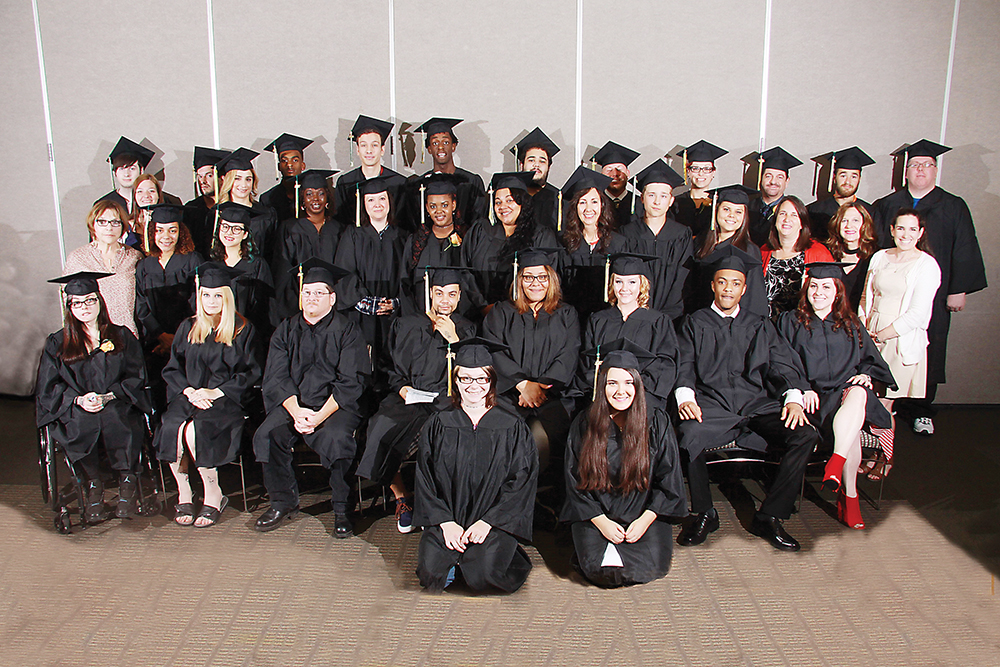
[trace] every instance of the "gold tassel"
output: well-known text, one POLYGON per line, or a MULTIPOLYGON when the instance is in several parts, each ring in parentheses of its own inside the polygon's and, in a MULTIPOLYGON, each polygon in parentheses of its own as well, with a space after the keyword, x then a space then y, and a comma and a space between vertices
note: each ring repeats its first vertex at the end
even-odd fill
POLYGON ((300 211, 299 209, 300 203, 299 193, 300 189, 299 177, 296 175, 294 187, 295 217, 299 217, 300 211))
POLYGON ((454 354, 451 349, 451 344, 449 341, 447 348, 446 356, 447 362, 447 379, 448 385, 447 390, 447 394, 450 398, 452 395, 452 386, 453 362, 454 354))
POLYGON ((425 193, 426 187, 422 181, 420 188, 420 194, 421 216, 421 226, 423 227, 426 223, 426 204, 425 193))
POLYGON ((558 193, 558 199, 557 222, 557 231, 560 232, 562 231, 563 203, 563 194, 561 190, 558 193))
POLYGON ((683 152, 683 176, 686 183, 687 181, 687 166, 688 162, 687 157, 687 149, 685 148, 683 152))
POLYGON ((425 312, 429 317, 432 316, 430 282, 428 267, 425 267, 424 274, 424 285, 425 307, 425 312))
POLYGON ((597 354, 595 364, 595 374, 592 397, 592 402, 596 400, 598 384, 599 369, 601 365, 600 346, 598 346, 597 354))
POLYGON ((426 131, 421 132, 423 140, 421 144, 421 164, 424 164, 425 160, 425 156, 426 146, 427 135, 426 131))
POLYGON ((275 143, 274 147, 274 159, 276 171, 276 181, 280 182, 282 177, 279 166, 279 161, 278 148, 275 143))
POLYGON ((144 239, 145 254, 148 256, 150 253, 150 247, 149 230, 151 219, 151 215, 144 210, 140 209, 141 213, 138 219, 142 220, 143 228, 142 232, 144 239))
POLYGON ((193 168, 192 170, 193 176, 193 182, 194 192, 195 198, 196 198, 202 195, 198 186, 197 170, 193 168))
POLYGON ((515 252, 514 255, 513 269, 512 290, 512 298, 516 300, 517 296, 517 281, 518 267, 517 252, 515 252))
POLYGON ((514 147, 515 165, 516 169, 518 167, 519 159, 519 153, 517 145, 515 143, 514 147))
POLYGON ((354 139, 353 132, 351 132, 348 138, 349 142, 350 165, 353 169, 354 164, 353 160, 354 152, 354 139))
POLYGON ((299 287, 298 304, 299 310, 301 311, 303 307, 302 296, 302 292, 304 276, 301 262, 298 267, 298 283, 299 287))
POLYGON ((495 225, 496 223, 494 208, 493 193, 493 188, 491 183, 488 193, 489 219, 491 225, 495 225))
POLYGON ((714 192, 712 199, 712 206, 710 224, 710 230, 714 232, 716 227, 716 209, 718 196, 718 192, 714 192))
POLYGON ((360 220, 361 204, 361 200, 362 196, 360 193, 360 182, 356 188, 356 228, 361 226, 360 220))
POLYGON ((217 205, 219 198, 219 187, 218 170, 217 166, 213 166, 213 179, 214 187, 213 200, 217 205))
POLYGON ((610 301, 609 295, 610 279, 610 254, 606 258, 605 266, 604 279, 604 301, 609 304, 610 301))
POLYGON ((902 186, 906 188, 907 182, 907 178, 906 174, 908 158, 908 149, 904 151, 904 157, 902 175, 902 186))
POLYGON ((637 178, 633 175, 633 191, 631 201, 630 210, 630 214, 634 216, 635 210, 635 202, 638 195, 637 178))
POLYGON ((835 153, 831 155, 831 162, 829 178, 828 187, 828 191, 833 194, 833 186, 836 158, 835 153))
POLYGON ((762 156, 758 155, 758 173, 757 190, 760 190, 762 181, 762 177, 764 160, 762 156))

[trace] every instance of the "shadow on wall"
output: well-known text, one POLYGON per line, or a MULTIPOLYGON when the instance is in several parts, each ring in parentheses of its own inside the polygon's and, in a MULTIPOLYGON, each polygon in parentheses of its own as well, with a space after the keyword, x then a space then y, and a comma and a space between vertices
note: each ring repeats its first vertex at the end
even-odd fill
POLYGON ((5 342, 0 348, 0 393, 26 396, 33 393, 40 354, 47 335, 61 327, 58 288, 45 282, 61 274, 55 231, 20 233, 6 225, 0 225, 0 300, 4 305, 0 315, 0 338, 5 342))

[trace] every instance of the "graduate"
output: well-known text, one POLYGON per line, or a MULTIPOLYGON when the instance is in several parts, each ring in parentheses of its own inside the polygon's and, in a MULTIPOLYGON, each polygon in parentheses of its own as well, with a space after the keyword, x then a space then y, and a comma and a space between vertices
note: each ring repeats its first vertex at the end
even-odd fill
MULTIPOLYGON (((420 176, 414 175, 407 180, 407 199, 406 210, 415 213, 415 218, 420 215, 419 188, 422 182, 434 173, 444 173, 454 175, 459 182, 457 195, 459 212, 462 219, 470 223, 486 215, 489 207, 484 184, 480 176, 457 166, 454 161, 454 154, 459 142, 453 128, 462 121, 461 119, 433 118, 418 126, 414 131, 423 134, 424 142, 422 151, 426 150, 432 160, 432 168, 420 176)), ((415 228, 416 219, 406 221, 408 230, 415 228)))
POLYGON ((129 214, 133 214, 133 189, 136 181, 144 171, 155 155, 153 151, 123 136, 121 136, 109 155, 107 160, 110 164, 114 189, 97 200, 95 204, 100 201, 113 201, 126 210, 129 214))
MULTIPOLYGON (((672 321, 663 313, 652 308, 651 266, 658 259, 654 256, 623 253, 611 256, 609 282, 607 293, 610 307, 593 314, 586 323, 583 350, 600 351, 615 340, 626 339, 649 351, 653 356, 641 369, 647 404, 650 408, 666 409, 676 378, 677 339, 672 321)), ((579 386, 587 401, 593 400, 591 391, 594 386, 594 366, 586 360, 586 353, 581 359, 579 386)))
POLYGON ((278 221, 277 215, 274 209, 255 200, 259 181, 251 161, 260 154, 245 148, 239 148, 222 159, 216 166, 218 172, 219 188, 216 199, 219 204, 230 202, 235 202, 251 209, 251 218, 247 227, 259 254, 270 265, 273 260, 276 246, 275 239, 278 221))
POLYGON ((263 149, 274 153, 279 178, 279 182, 260 196, 260 203, 274 210, 278 226, 286 220, 297 218, 301 204, 301 182, 299 177, 307 168, 304 158, 304 149, 312 144, 312 140, 285 133, 283 133, 263 149))
POLYGON ((404 201, 402 194, 407 181, 405 177, 382 164, 387 145, 391 147, 390 135, 395 124, 360 114, 352 127, 349 139, 360 163, 358 167, 340 175, 337 181, 335 192, 335 208, 337 218, 344 227, 354 224, 354 220, 360 184, 369 179, 379 177, 386 178, 393 201, 397 206, 395 218, 398 225, 408 229, 412 228, 412 222, 402 209, 404 201))
POLYGON ((729 152, 702 139, 676 154, 682 158, 684 174, 680 184, 686 182, 690 189, 675 198, 671 213, 673 220, 689 229, 689 236, 697 237, 705 233, 711 225, 712 207, 712 200, 709 188, 715 178, 716 172, 715 161, 729 152))
POLYGON ((263 466, 264 483, 270 499, 270 507, 256 520, 255 529, 262 532, 274 530, 299 512, 299 492, 292 464, 292 447, 300 439, 318 454, 322 465, 330 471, 331 500, 334 514, 334 535, 339 538, 351 537, 353 529, 347 510, 350 485, 346 477, 357 448, 354 433, 361 420, 357 405, 371 372, 368 350, 357 325, 335 310, 337 297, 333 286, 346 274, 344 270, 317 259, 310 259, 295 269, 301 276, 302 312, 281 322, 271 339, 262 386, 266 417, 255 433, 253 441, 256 458, 263 466))
POLYGON ((560 269, 564 300, 576 309, 582 321, 592 313, 606 307, 605 288, 607 257, 612 254, 624 251, 628 242, 616 230, 615 212, 610 199, 604 192, 611 185, 612 179, 580 165, 562 188, 563 198, 567 203, 560 241, 565 249, 565 258, 560 269))
POLYGON ((874 160, 856 146, 833 152, 829 155, 831 173, 828 196, 809 204, 807 208, 811 229, 812 238, 825 244, 830 238, 829 223, 840 207, 849 204, 855 204, 871 214, 872 205, 857 196, 863 167, 875 164, 874 160))
POLYGON ((662 159, 658 159, 639 173, 636 180, 640 189, 643 206, 642 215, 636 215, 621 231, 631 252, 658 257, 651 267, 651 293, 653 297, 651 307, 664 313, 672 320, 677 321, 684 312, 683 288, 688 272, 687 265, 693 251, 691 232, 672 218, 673 189, 683 183, 683 179, 672 170, 662 159))
POLYGON ((750 203, 748 214, 748 230, 751 241, 758 247, 763 247, 767 242, 770 231, 774 224, 777 208, 783 199, 789 180, 789 173, 791 169, 803 163, 780 147, 775 147, 756 155, 756 163, 749 161, 751 165, 755 166, 758 177, 757 187, 761 195, 750 203))
POLYGON ((509 594, 521 588, 533 566, 518 540, 531 540, 533 505, 539 459, 527 424, 496 398, 497 375, 492 365, 491 349, 496 355, 501 348, 494 343, 473 337, 452 346, 457 351, 452 374, 453 406, 431 416, 421 431, 418 446, 415 494, 414 524, 424 529, 419 545, 417 575, 422 586, 432 591, 442 591, 460 574, 468 587, 474 590, 496 589, 509 594))
POLYGON ((825 441, 834 443, 834 451, 825 468, 823 487, 838 492, 838 519, 850 528, 864 529, 857 495, 856 480, 862 455, 860 433, 867 423, 876 435, 892 429, 891 416, 874 391, 876 381, 894 389, 896 385, 893 376, 867 331, 849 304, 844 283, 845 274, 841 263, 818 262, 808 264, 798 309, 781 314, 776 327, 800 359, 810 388, 804 393, 803 402, 810 421, 823 435, 825 441))
POLYGON ((168 403, 154 442, 159 460, 168 461, 178 487, 178 502, 175 508, 174 521, 181 526, 209 527, 217 522, 228 503, 219 484, 217 467, 230 463, 239 456, 246 414, 243 406, 249 390, 260 380, 262 372, 257 360, 255 333, 251 324, 237 312, 232 283, 241 273, 237 270, 218 263, 206 263, 198 267, 197 309, 195 315, 181 323, 171 345, 169 361, 163 371, 168 403), (196 467, 205 488, 202 505, 196 516, 188 470, 191 464, 196 467))
POLYGON ((509 149, 514 155, 517 168, 521 171, 533 171, 535 176, 528 185, 528 192, 532 198, 535 217, 538 224, 557 230, 558 224, 559 190, 548 182, 553 157, 561 150, 540 128, 537 127, 509 149))
POLYGON ((609 198, 615 213, 615 228, 619 229, 628 223, 634 214, 642 215, 642 206, 637 193, 628 188, 628 182, 631 176, 629 166, 641 154, 610 140, 590 158, 591 166, 612 179, 605 192, 609 198))
POLYGON ((99 291, 97 280, 110 275, 93 272, 80 272, 48 281, 64 285, 64 328, 48 336, 40 359, 36 388, 36 423, 39 428, 49 426, 51 437, 63 447, 75 477, 80 481, 85 497, 80 499, 82 519, 90 525, 108 519, 103 502, 104 489, 97 445, 101 443, 111 468, 119 473, 119 499, 115 514, 120 518, 128 518, 137 514, 138 470, 140 451, 145 435, 144 413, 150 413, 152 408, 146 388, 146 376, 141 347, 134 334, 126 328, 111 323, 104 300, 99 291))
POLYGON ((272 330, 272 304, 274 293, 274 283, 269 266, 261 257, 250 229, 254 218, 252 209, 235 202, 225 202, 217 205, 218 218, 216 226, 217 230, 212 252, 211 259, 236 269, 242 274, 234 284, 237 311, 249 320, 263 340, 267 340, 272 330))
POLYGON ((208 257, 210 253, 215 231, 214 210, 216 203, 216 195, 217 175, 214 166, 231 152, 226 150, 219 150, 195 146, 193 153, 193 161, 195 197, 184 205, 184 222, 191 234, 196 251, 203 257, 208 257))
POLYGON ((559 519, 570 522, 574 547, 574 564, 588 581, 603 588, 644 583, 663 577, 669 569, 672 555, 672 532, 670 524, 657 519, 686 515, 685 491, 677 445, 669 418, 663 411, 646 404, 639 355, 650 361, 655 355, 640 351, 616 350, 601 358, 597 379, 597 395, 590 407, 576 418, 570 430, 565 465, 567 497, 559 519))
POLYGON ((803 408, 802 391, 808 388, 799 359, 765 316, 741 308, 748 273, 760 271, 755 259, 731 245, 718 250, 710 260, 715 262, 712 287, 715 297, 712 305, 686 317, 680 329, 676 397, 680 419, 680 446, 689 458, 688 477, 694 521, 683 528, 677 542, 684 546, 700 544, 719 527, 719 515, 713 506, 705 451, 735 441, 741 447, 761 451, 777 447, 783 453, 777 473, 749 529, 779 550, 798 551, 799 543, 786 532, 781 522, 789 518, 800 490, 807 462, 818 440, 818 432, 809 424, 803 408))
POLYGON ((430 267, 424 270, 431 304, 425 313, 401 317, 393 322, 389 337, 389 355, 392 361, 389 377, 390 393, 382 400, 377 413, 369 420, 365 449, 357 470, 358 476, 389 486, 395 498, 397 527, 402 534, 412 531, 413 498, 398 470, 401 462, 415 451, 416 437, 427 418, 433 413, 451 404, 447 370, 453 365, 449 359, 452 344, 475 335, 477 326, 459 314, 464 270, 447 267, 430 267))

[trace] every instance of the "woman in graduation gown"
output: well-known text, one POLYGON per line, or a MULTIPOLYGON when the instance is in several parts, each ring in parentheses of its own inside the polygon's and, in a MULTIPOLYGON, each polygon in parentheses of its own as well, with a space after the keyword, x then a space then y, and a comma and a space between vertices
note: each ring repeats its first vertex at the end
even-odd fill
POLYGON ((216 165, 219 179, 219 191, 216 197, 217 204, 235 202, 251 209, 251 218, 247 227, 259 254, 270 266, 276 257, 278 241, 277 237, 278 223, 276 210, 257 201, 257 196, 259 180, 251 161, 260 154, 245 148, 239 148, 225 157, 216 165))
POLYGON ((132 217, 128 237, 123 243, 135 248, 145 255, 149 255, 153 245, 152 236, 148 236, 148 232, 153 206, 163 203, 162 189, 158 180, 152 174, 141 174, 133 187, 132 217))
POLYGON ((509 297, 513 273, 511 267, 515 253, 533 247, 556 248, 558 244, 554 233, 546 226, 535 223, 532 199, 527 189, 534 176, 534 172, 496 173, 491 182, 492 201, 491 216, 476 222, 463 240, 461 252, 462 265, 472 269, 477 290, 482 302, 476 305, 485 310, 509 297))
POLYGON ((173 340, 170 359, 163 371, 169 402, 156 437, 155 445, 160 460, 168 461, 178 486, 178 502, 173 520, 180 525, 207 527, 215 524, 228 503, 219 486, 217 467, 234 461, 240 451, 245 413, 242 406, 247 390, 260 380, 262 372, 255 353, 256 340, 253 326, 237 312, 231 283, 240 273, 222 264, 208 263, 198 268, 197 314, 181 323, 173 340), (201 511, 195 516, 192 491, 187 470, 189 460, 197 467, 204 486, 204 497, 201 511))
POLYGON ((120 474, 117 516, 125 518, 136 514, 137 477, 140 449, 146 432, 142 413, 151 411, 141 347, 135 336, 127 328, 111 323, 104 299, 99 292, 97 280, 108 274, 92 272, 79 272, 49 281, 65 284, 64 328, 47 338, 39 364, 36 394, 36 420, 39 427, 49 426, 51 435, 63 448, 85 490, 81 512, 87 524, 104 520, 103 489, 97 444, 101 442, 112 469, 120 474))
POLYGON ((831 262, 833 258, 825 246, 811 237, 811 227, 805 205, 796 197, 788 195, 778 205, 770 232, 767 246, 761 250, 764 278, 771 318, 774 322, 780 314, 797 308, 806 264, 817 262, 831 262))
POLYGON ((838 492, 838 518, 851 528, 864 529, 855 484, 861 458, 860 432, 866 423, 878 431, 892 429, 891 416, 875 393, 873 383, 878 382, 894 388, 895 380, 871 338, 850 306, 843 280, 845 275, 839 263, 809 263, 797 310, 784 312, 778 320, 778 330, 801 359, 811 389, 804 393, 804 407, 812 424, 829 440, 832 434, 834 452, 825 469, 823 485, 838 492))
POLYGON ((498 347, 482 339, 469 339, 453 346, 457 351, 451 380, 455 387, 452 407, 433 414, 420 432, 417 457, 414 523, 424 528, 419 547, 417 573, 421 586, 437 592, 449 585, 459 572, 468 586, 475 590, 495 588, 510 594, 522 586, 533 566, 518 540, 531 540, 538 461, 531 435, 525 422, 496 399, 497 375, 493 368, 490 350, 498 347))
POLYGON ((564 301, 576 308, 581 320, 585 320, 592 313, 606 307, 604 292, 606 261, 610 254, 625 251, 626 239, 615 231, 616 222, 613 204, 604 192, 613 179, 580 165, 562 189, 563 197, 568 200, 562 232, 561 240, 566 252, 566 257, 560 270, 564 301))
POLYGON ((298 283, 290 273, 291 269, 311 258, 315 257, 332 264, 335 258, 340 237, 344 227, 335 216, 333 195, 327 181, 337 171, 313 169, 304 172, 298 177, 296 186, 300 195, 298 217, 283 222, 279 236, 279 250, 275 265, 277 321, 298 313, 298 283))
POLYGON ((276 322, 272 322, 273 308, 274 283, 270 267, 259 254, 253 235, 250 231, 253 215, 252 210, 238 203, 226 202, 217 206, 218 218, 211 259, 235 269, 241 274, 233 285, 237 311, 252 323, 261 340, 268 340, 276 322))
POLYGON ((605 358, 598 375, 598 393, 592 405, 578 416, 570 431, 565 464, 566 498, 560 520, 571 522, 576 567, 591 582, 604 588, 643 583, 663 577, 669 569, 672 555, 672 529, 659 517, 684 516, 688 511, 676 440, 669 420, 664 411, 646 405, 639 360, 631 351, 614 351, 605 358))
POLYGON ((683 179, 660 159, 637 174, 636 180, 642 191, 643 217, 636 217, 620 231, 627 241, 629 251, 658 258, 650 266, 652 308, 664 313, 671 321, 677 321, 683 313, 683 287, 689 271, 688 266, 693 250, 691 230, 672 218, 673 188, 683 184, 683 179))
POLYGON ((697 237, 707 232, 711 224, 712 200, 709 188, 714 180, 716 173, 715 161, 729 152, 702 139, 675 154, 683 159, 683 177, 680 184, 688 183, 689 190, 677 196, 671 210, 674 220, 687 228, 689 237, 697 237))
MULTIPOLYGON (((651 352, 655 358, 643 366, 642 373, 647 405, 665 410, 676 379, 677 338, 672 322, 665 314, 649 307, 653 299, 651 285, 651 266, 658 258, 651 256, 624 253, 612 257, 608 298, 612 307, 594 313, 588 321, 585 330, 583 348, 589 351, 621 339, 626 339, 651 352)), ((589 399, 594 383, 594 367, 582 359, 580 376, 582 393, 589 399)))
POLYGON ((165 407, 165 395, 161 372, 169 356, 174 334, 182 321, 192 315, 191 300, 195 268, 204 261, 194 249, 193 239, 182 221, 184 211, 182 206, 159 204, 152 207, 149 220, 152 236, 149 254, 136 266, 136 320, 140 326, 155 403, 160 411, 165 407))
POLYGON ((827 246, 834 260, 845 264, 844 269, 846 274, 843 280, 851 309, 857 311, 863 291, 868 268, 871 257, 878 249, 874 223, 865 205, 857 201, 841 205, 829 222, 827 246))
MULTIPOLYGON (((749 193, 754 192, 737 184, 720 189, 713 192, 714 223, 706 234, 695 240, 695 251, 688 263, 689 272, 683 287, 684 313, 690 314, 712 304, 713 298, 711 284, 714 273, 711 263, 702 262, 720 248, 731 245, 746 253, 753 260, 761 262, 761 249, 750 240, 748 222, 749 193)), ((769 309, 762 271, 758 268, 749 272, 746 277, 746 291, 739 306, 763 317, 769 317, 769 309)))

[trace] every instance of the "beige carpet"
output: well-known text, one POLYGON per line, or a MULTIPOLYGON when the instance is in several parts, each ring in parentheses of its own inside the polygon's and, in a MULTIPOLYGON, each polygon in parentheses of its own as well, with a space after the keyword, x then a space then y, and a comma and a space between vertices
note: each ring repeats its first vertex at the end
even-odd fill
POLYGON ((728 502, 719 502, 724 526, 705 546, 675 550, 672 572, 664 579, 642 587, 605 591, 584 585, 568 573, 568 547, 541 533, 539 542, 549 566, 535 548, 528 549, 536 566, 523 589, 510 597, 447 592, 438 596, 420 591, 414 573, 418 535, 400 536, 391 517, 362 521, 360 537, 335 541, 329 514, 306 515, 266 536, 251 531, 252 517, 229 508, 216 528, 204 530, 174 526, 165 517, 108 523, 71 536, 57 535, 35 486, 0 486, 0 522, 8 528, 0 547, 0 665, 726 665, 1000 665, 1000 597, 991 593, 991 573, 941 536, 906 503, 890 503, 879 513, 863 507, 870 529, 850 532, 809 501, 786 526, 804 545, 800 554, 779 553, 741 528, 728 502))

